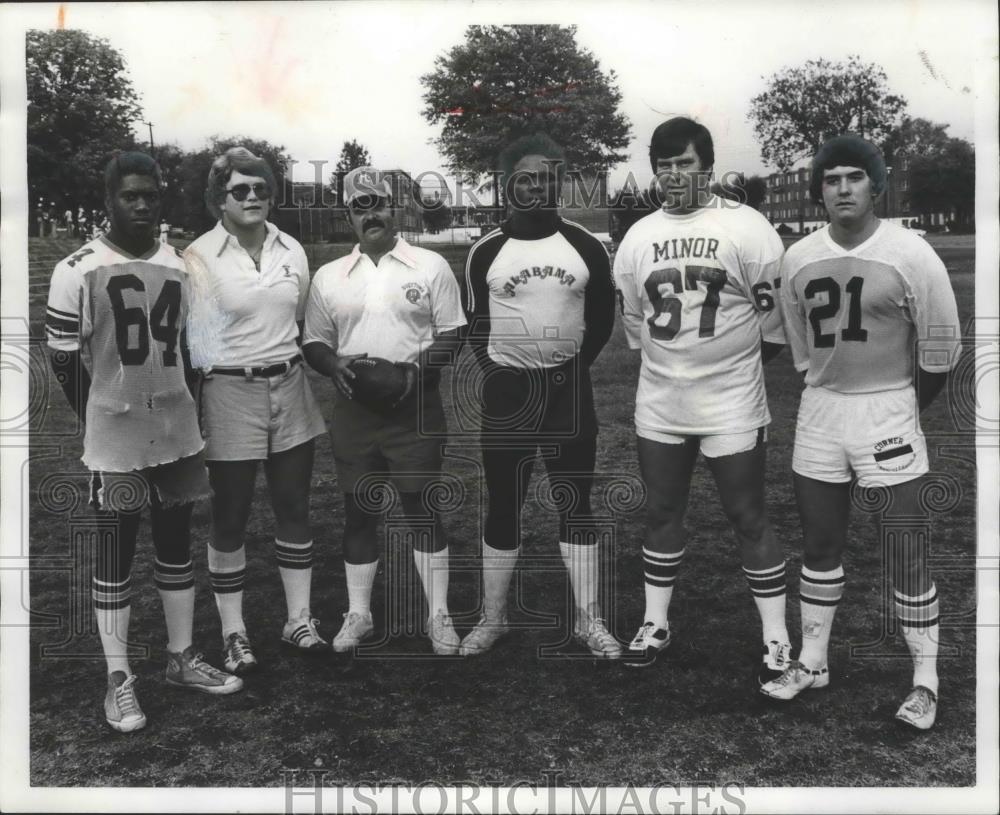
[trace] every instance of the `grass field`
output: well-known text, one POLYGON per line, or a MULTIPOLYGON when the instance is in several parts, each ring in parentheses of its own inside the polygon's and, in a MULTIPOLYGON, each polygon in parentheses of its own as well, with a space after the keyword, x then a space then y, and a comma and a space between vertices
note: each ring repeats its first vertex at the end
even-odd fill
MULTIPOLYGON (((941 494, 933 519, 932 548, 943 617, 942 698, 937 728, 929 737, 900 732, 890 721, 910 682, 909 658, 900 637, 882 634, 893 621, 883 583, 880 551, 870 517, 856 511, 845 561, 847 591, 837 619, 831 652, 832 686, 778 709, 755 699, 749 682, 760 632, 735 545, 702 462, 696 468, 688 524, 691 539, 672 608, 675 643, 667 657, 643 672, 597 663, 566 639, 566 579, 558 560, 555 518, 530 493, 525 515, 517 632, 481 659, 428 658, 429 644, 386 619, 384 591, 394 568, 384 560, 376 586, 376 624, 393 635, 370 654, 353 660, 303 661, 278 651, 284 605, 272 551, 272 520, 261 481, 248 532, 247 622, 264 669, 239 694, 217 698, 183 694, 164 685, 163 621, 152 579, 152 546, 144 529, 133 580, 132 635, 150 654, 133 662, 149 726, 131 737, 114 734, 103 723, 104 666, 89 610, 89 567, 75 566, 71 534, 86 527, 86 512, 59 504, 50 479, 60 477, 82 485, 81 442, 57 384, 43 374, 33 379, 35 403, 49 405, 38 427, 30 473, 31 606, 39 621, 31 633, 31 784, 45 786, 281 786, 284 770, 327 769, 326 784, 364 782, 539 783, 542 771, 561 770, 563 781, 605 785, 712 782, 762 786, 966 786, 975 783, 975 454, 961 388, 953 387, 922 417, 941 494)), ((800 383, 786 351, 766 369, 771 411, 767 505, 789 559, 790 631, 798 631, 799 527, 791 489, 791 448, 800 383)), ((600 423, 597 492, 616 479, 637 477, 632 412, 639 357, 627 350, 620 325, 593 370, 600 423)), ((313 610, 327 636, 335 633, 347 603, 339 549, 343 513, 328 438, 318 442, 311 509, 317 546, 313 610)), ((466 489, 466 505, 445 516, 453 559, 451 603, 464 634, 475 618, 479 589, 475 565, 482 524, 479 458, 474 444, 458 442, 445 467, 466 489)), ((642 615, 642 511, 615 514, 616 534, 604 565, 616 571, 610 624, 621 640, 632 636, 642 615)), ((219 629, 206 569, 207 507, 196 509, 194 535, 198 593, 194 641, 219 665, 219 629)), ((31 334, 39 339, 48 276, 55 261, 75 247, 31 242, 31 334)), ((944 250, 964 326, 972 319, 974 291, 973 252, 966 246, 944 250)), ((315 394, 328 407, 331 384, 313 375, 315 394)), ((445 250, 458 274, 466 250, 445 250)), ((594 508, 610 513, 603 495, 594 508)))

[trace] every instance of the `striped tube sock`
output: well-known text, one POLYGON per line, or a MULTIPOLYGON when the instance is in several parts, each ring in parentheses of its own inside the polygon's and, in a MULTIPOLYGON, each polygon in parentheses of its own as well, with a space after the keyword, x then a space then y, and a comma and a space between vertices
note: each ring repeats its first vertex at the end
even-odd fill
POLYGON ((117 583, 99 580, 95 576, 92 581, 92 594, 96 620, 109 674, 115 671, 123 671, 127 676, 132 674, 127 657, 127 643, 130 615, 131 577, 117 583))
POLYGON ((678 552, 666 554, 656 552, 644 547, 643 552, 645 603, 644 622, 652 622, 659 628, 668 628, 668 611, 676 578, 685 553, 684 548, 678 552))
POLYGON ((195 592, 193 563, 189 560, 183 564, 166 564, 157 559, 154 562, 154 579, 163 607, 168 638, 167 650, 172 653, 182 652, 192 644, 192 636, 195 592))
POLYGON ((827 654, 832 626, 837 607, 842 597, 844 588, 844 572, 841 565, 830 571, 814 571, 803 565, 800 577, 800 599, 802 634, 803 639, 800 660, 807 668, 818 669, 827 667, 827 654))
POLYGON ((284 590, 288 620, 297 619, 308 614, 310 609, 312 568, 314 547, 312 540, 302 543, 287 542, 275 539, 275 554, 284 590))
POLYGON ((926 686, 936 694, 938 690, 937 659, 939 643, 939 606, 936 585, 932 582, 929 591, 917 596, 908 596, 894 590, 895 611, 901 624, 902 634, 914 663, 914 673, 913 684, 926 686))
POLYGON ((790 642, 786 624, 786 565, 783 560, 779 565, 761 570, 753 570, 742 567, 762 623, 764 643, 775 641, 781 643, 790 642))
POLYGON ((246 568, 245 546, 240 546, 236 551, 226 552, 215 548, 209 543, 208 550, 208 559, 210 582, 219 614, 223 641, 233 632, 246 633, 246 628, 243 617, 243 597, 246 568))

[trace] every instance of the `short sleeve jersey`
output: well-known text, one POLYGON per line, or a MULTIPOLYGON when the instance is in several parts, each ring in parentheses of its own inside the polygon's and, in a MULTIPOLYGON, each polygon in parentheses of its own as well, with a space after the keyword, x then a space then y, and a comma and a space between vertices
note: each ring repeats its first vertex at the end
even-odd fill
POLYGON ((780 312, 776 300, 783 247, 779 236, 763 216, 751 208, 713 197, 705 207, 681 216, 658 210, 635 223, 626 234, 615 256, 614 273, 629 347, 643 351, 635 415, 637 429, 686 435, 709 435, 745 432, 769 423, 760 349, 761 339, 778 344, 785 343, 780 312))
POLYGON ((607 251, 598 239, 578 224, 558 218, 543 223, 534 231, 518 232, 510 220, 474 245, 466 261, 467 310, 477 338, 476 324, 483 318, 488 318, 487 354, 497 364, 526 368, 555 367, 581 352, 589 364, 609 338, 614 322, 614 290, 607 251))
POLYGON ((47 344, 55 351, 85 351, 91 363, 91 386, 87 404, 83 462, 93 471, 124 472, 168 463, 198 452, 203 446, 194 402, 185 383, 180 338, 187 314, 187 276, 183 262, 174 247, 157 242, 148 254, 137 259, 115 246, 102 235, 56 265, 51 281, 46 316, 47 344))
POLYGON ((396 362, 416 362, 422 349, 432 343, 436 334, 465 325, 459 285, 447 261, 439 254, 410 245, 399 237, 393 249, 381 258, 377 266, 356 246, 350 254, 322 266, 313 278, 306 307, 303 343, 320 342, 341 355, 366 354, 396 362))
POLYGON ((960 331, 955 298, 944 264, 924 239, 901 227, 882 220, 869 240, 849 251, 841 247, 831 238, 828 225, 791 246, 783 263, 782 307, 796 369, 806 372, 805 383, 843 393, 870 393, 907 387, 913 383, 913 363, 930 372, 947 372, 957 360, 960 331))
POLYGON ((298 353, 298 322, 303 319, 310 281, 308 263, 304 250, 298 242, 268 222, 259 271, 248 253, 221 223, 197 239, 185 250, 184 256, 191 282, 191 306, 188 321, 188 338, 193 366, 200 368, 261 366, 286 361, 298 353))

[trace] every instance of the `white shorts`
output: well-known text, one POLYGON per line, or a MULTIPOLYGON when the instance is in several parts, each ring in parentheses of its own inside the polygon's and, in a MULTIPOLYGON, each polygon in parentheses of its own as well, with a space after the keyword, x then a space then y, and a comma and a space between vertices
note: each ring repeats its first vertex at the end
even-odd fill
POLYGON ((912 480, 929 471, 926 443, 920 428, 916 398, 912 387, 867 394, 844 394, 818 387, 807 387, 803 393, 798 413, 792 465, 794 473, 824 482, 841 483, 856 477, 861 487, 888 486, 912 480))
POLYGON ((313 394, 301 362, 286 373, 266 378, 258 377, 248 380, 243 377, 215 374, 203 380, 200 395, 200 414, 205 445, 205 460, 212 461, 266 460, 271 454, 289 450, 325 433, 325 422, 313 394))
POLYGON ((652 441, 665 444, 679 445, 693 439, 698 439, 700 452, 707 458, 719 458, 740 453, 748 452, 756 448, 759 443, 767 443, 767 430, 765 426, 757 429, 739 433, 706 435, 702 436, 690 435, 678 435, 655 431, 643 430, 637 433, 640 437, 652 441))

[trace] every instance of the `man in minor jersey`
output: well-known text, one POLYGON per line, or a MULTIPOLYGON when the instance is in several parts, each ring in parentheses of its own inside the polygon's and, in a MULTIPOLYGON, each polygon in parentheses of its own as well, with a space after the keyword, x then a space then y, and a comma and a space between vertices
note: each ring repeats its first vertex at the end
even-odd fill
MULTIPOLYGON (((796 243, 784 258, 781 302, 796 369, 805 372, 805 388, 799 409, 793 458, 794 484, 804 532, 804 554, 800 586, 803 645, 798 660, 760 690, 769 697, 787 701, 806 689, 828 686, 827 652, 833 618, 845 586, 841 555, 846 544, 852 479, 867 490, 886 491, 885 504, 893 517, 924 517, 919 498, 929 464, 918 413, 936 397, 955 362, 959 328, 955 298, 943 262, 922 238, 874 215, 874 202, 885 188, 887 171, 879 149, 855 135, 832 138, 820 148, 812 163, 810 195, 826 207, 831 224, 796 243)), ((926 568, 926 535, 883 535, 894 588, 895 609, 914 664, 913 687, 895 716, 904 723, 925 731, 934 724, 937 704, 938 599, 935 585, 926 568)))
POLYGON ((117 520, 115 534, 100 536, 93 585, 94 607, 108 671, 105 712, 108 725, 121 732, 135 731, 147 723, 136 696, 136 680, 127 658, 132 565, 143 506, 149 504, 155 557, 154 578, 163 606, 167 631, 167 684, 213 694, 229 694, 242 689, 241 679, 208 666, 193 649, 194 577, 190 551, 190 521, 194 501, 210 494, 194 402, 185 381, 185 353, 181 333, 186 314, 186 274, 177 250, 156 241, 155 228, 160 206, 161 171, 151 157, 140 153, 124 153, 111 160, 105 170, 106 205, 111 227, 108 234, 90 242, 54 267, 47 308, 46 328, 52 367, 73 409, 85 423, 83 463, 91 470, 95 507, 117 520), (84 349, 89 357, 89 371, 80 360, 84 349))
POLYGON ((609 338, 614 324, 614 290, 607 251, 597 238, 582 227, 559 216, 557 204, 566 158, 563 149, 542 133, 517 139, 504 150, 499 160, 511 213, 504 223, 473 246, 466 263, 466 311, 470 326, 468 340, 483 373, 482 455, 490 503, 482 545, 484 609, 481 620, 462 641, 460 653, 471 656, 486 651, 508 630, 507 591, 520 549, 520 518, 537 450, 541 447, 553 495, 565 497, 559 512, 559 548, 570 577, 575 610, 573 636, 597 657, 616 659, 622 648, 607 629, 599 601, 597 537, 592 528, 590 496, 596 454, 597 426, 589 369, 609 338))
POLYGON ((643 552, 645 579, 645 619, 626 652, 627 665, 649 665, 670 642, 668 608, 687 542, 684 521, 693 467, 700 449, 716 483, 722 506, 739 542, 745 576, 762 622, 764 646, 757 680, 762 683, 783 672, 790 650, 785 621, 785 562, 766 514, 764 496, 767 425, 770 421, 764 385, 762 362, 780 350, 784 338, 775 299, 783 246, 767 219, 751 208, 710 195, 709 186, 715 151, 707 128, 680 116, 658 126, 651 137, 650 158, 664 205, 632 226, 617 252, 614 269, 629 347, 643 352, 635 413, 640 471, 647 487, 647 540, 643 552))

